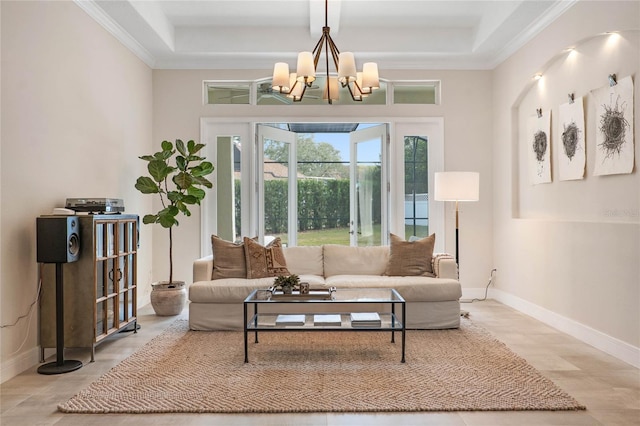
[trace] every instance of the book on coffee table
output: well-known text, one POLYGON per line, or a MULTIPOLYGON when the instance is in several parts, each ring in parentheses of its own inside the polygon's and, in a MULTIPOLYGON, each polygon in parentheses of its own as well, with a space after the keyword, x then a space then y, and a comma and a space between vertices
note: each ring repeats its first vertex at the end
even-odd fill
POLYGON ((379 314, 375 312, 359 312, 355 313, 351 313, 350 316, 352 326, 356 327, 360 326, 361 327, 377 327, 381 326, 381 320, 379 314))
POLYGON ((285 326, 289 325, 290 326, 300 326, 305 324, 305 319, 306 319, 304 314, 279 314, 276 319, 276 325, 285 326))
POLYGON ((314 325, 319 326, 342 326, 341 316, 340 314, 314 314, 314 325))

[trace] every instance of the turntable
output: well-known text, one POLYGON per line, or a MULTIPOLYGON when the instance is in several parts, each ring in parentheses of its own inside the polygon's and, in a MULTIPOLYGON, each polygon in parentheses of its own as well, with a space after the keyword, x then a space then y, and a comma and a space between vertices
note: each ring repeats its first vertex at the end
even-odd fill
POLYGON ((66 208, 70 209, 76 212, 85 212, 97 214, 118 213, 125 211, 124 204, 122 199, 108 198, 66 198, 66 208))

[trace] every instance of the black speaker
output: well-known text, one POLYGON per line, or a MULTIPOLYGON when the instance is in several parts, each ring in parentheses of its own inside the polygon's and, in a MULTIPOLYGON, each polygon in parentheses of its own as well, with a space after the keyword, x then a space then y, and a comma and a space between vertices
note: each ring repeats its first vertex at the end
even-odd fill
POLYGON ((78 260, 80 252, 80 228, 79 221, 77 216, 42 216, 37 218, 37 262, 42 263, 65 263, 74 262, 78 260))

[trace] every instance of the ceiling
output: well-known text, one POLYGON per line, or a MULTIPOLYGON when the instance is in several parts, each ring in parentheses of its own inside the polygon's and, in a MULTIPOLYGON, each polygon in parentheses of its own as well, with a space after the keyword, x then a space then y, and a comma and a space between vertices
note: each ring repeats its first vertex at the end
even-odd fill
MULTIPOLYGON (((77 4, 98 21, 153 69, 272 69, 274 62, 283 61, 295 66, 297 52, 314 49, 324 25, 324 0, 75 0, 77 4)), ((353 51, 359 68, 367 61, 377 62, 381 71, 385 69, 493 69, 574 4, 577 0, 429 1, 417 0, 328 0, 328 21, 332 37, 341 51, 353 51)))

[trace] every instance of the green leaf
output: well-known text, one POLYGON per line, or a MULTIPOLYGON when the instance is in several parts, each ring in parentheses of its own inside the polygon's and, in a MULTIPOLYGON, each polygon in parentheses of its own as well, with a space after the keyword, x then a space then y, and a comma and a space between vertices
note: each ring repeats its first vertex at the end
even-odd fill
POLYGON ((173 226, 179 224, 175 217, 179 212, 177 208, 173 206, 169 206, 166 208, 161 210, 158 214, 158 223, 165 228, 169 228, 173 226))
POLYGON ((182 200, 184 196, 181 192, 177 191, 169 191, 167 194, 168 199, 174 203, 182 200))
POLYGON ((182 171, 186 171, 188 163, 184 156, 178 155, 180 156, 176 156, 176 164, 178 169, 182 171))
POLYGON ((158 216, 156 215, 148 214, 143 217, 143 223, 146 224, 153 224, 157 222, 158 218, 158 216))
POLYGON ((201 185, 206 187, 207 188, 212 188, 213 186, 213 184, 207 179, 203 177, 199 176, 194 176, 193 179, 193 185, 201 185))
POLYGON ((181 172, 179 173, 173 177, 173 181, 177 186, 180 189, 184 190, 189 188, 193 183, 193 178, 189 173, 185 172, 181 172))
POLYGON ((173 149, 173 144, 170 142, 166 140, 161 143, 161 147, 163 151, 172 151, 173 149))
POLYGON ((161 182, 168 176, 171 171, 171 167, 167 165, 164 161, 155 159, 148 163, 148 170, 150 174, 155 180, 157 182, 161 182))
POLYGON ((134 187, 144 194, 151 194, 161 192, 158 186, 151 178, 144 176, 138 178, 134 187))
POLYGON ((185 157, 187 156, 187 152, 185 148, 185 146, 182 140, 180 139, 176 139, 176 147, 178 151, 181 155, 185 157))
POLYGON ((159 215, 159 219, 158 222, 162 227, 166 228, 170 228, 178 223, 174 216, 166 215, 159 215))
POLYGON ((199 143, 197 144, 193 141, 189 141, 188 146, 188 151, 190 155, 192 155, 200 151, 206 145, 199 143))
POLYGON ((192 195, 187 195, 183 197, 181 201, 185 204, 191 204, 191 205, 195 204, 199 204, 199 200, 196 196, 192 195))
POLYGON ((198 202, 204 198, 206 194, 204 190, 193 186, 192 186, 187 189, 187 194, 197 198, 198 202))
POLYGON ((176 151, 160 151, 156 153, 155 152, 154 157, 155 159, 166 162, 172 157, 175 152, 176 151))
POLYGON ((189 210, 187 205, 181 201, 179 201, 175 203, 175 208, 180 212, 186 216, 191 216, 191 212, 189 210))
POLYGON ((151 155, 143 155, 145 156, 140 156, 139 158, 146 161, 150 161, 154 159, 155 157, 151 155))
POLYGON ((191 175, 199 177, 204 176, 210 174, 214 171, 214 167, 212 163, 207 161, 204 161, 198 165, 191 168, 191 175))
POLYGON ((196 155, 189 155, 187 158, 187 160, 191 162, 200 161, 204 160, 205 157, 201 157, 196 155))

